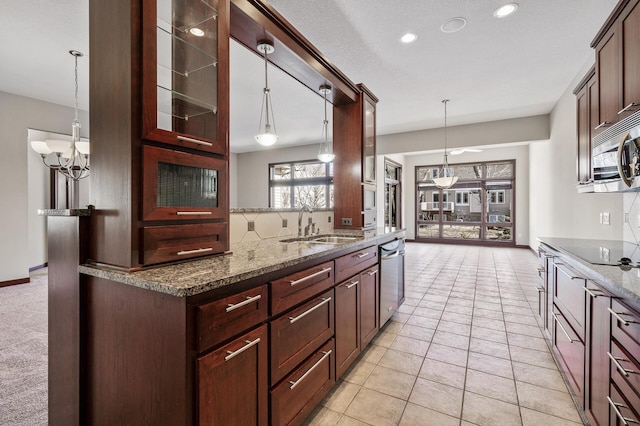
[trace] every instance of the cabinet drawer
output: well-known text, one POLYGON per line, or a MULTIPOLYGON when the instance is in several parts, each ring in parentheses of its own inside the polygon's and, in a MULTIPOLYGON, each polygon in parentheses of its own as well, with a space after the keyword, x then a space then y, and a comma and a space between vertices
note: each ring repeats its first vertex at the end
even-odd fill
POLYGON ((302 361, 314 352, 325 342, 334 335, 334 289, 329 290, 299 307, 294 309, 270 323, 271 349, 271 385, 276 383, 302 361))
POLYGON ((228 222, 214 223, 192 224, 144 227, 142 231, 144 244, 143 259, 143 264, 152 264, 191 258, 206 255, 223 253, 228 250, 228 222))
POLYGON ((359 354, 361 349, 359 328, 360 318, 360 308, 359 303, 361 287, 360 274, 336 286, 335 291, 335 317, 336 377, 341 377, 342 375, 356 358, 359 354))
POLYGON ((640 408, 640 379, 640 367, 635 359, 622 349, 618 345, 614 340, 611 346, 611 352, 608 354, 611 360, 610 365, 611 379, 618 387, 629 401, 633 403, 632 406, 640 408))
POLYGON ((640 416, 630 407, 634 407, 637 409, 638 405, 632 405, 632 403, 622 396, 625 392, 615 386, 617 385, 612 383, 608 399, 609 407, 610 405, 609 416, 610 420, 609 425, 613 426, 634 424, 638 424, 640 421, 640 416))
POLYGON ((377 333, 379 328, 379 308, 378 275, 378 265, 374 266, 362 272, 360 276, 360 319, 361 351, 365 348, 377 333))
POLYGON ((553 326, 553 348, 576 394, 583 395, 585 377, 584 373, 585 365, 585 346, 560 312, 554 308, 552 315, 554 321, 553 326))
POLYGON ((331 261, 296 273, 275 281, 271 282, 271 311, 272 315, 276 315, 333 286, 334 282, 334 273, 333 262, 331 261))
POLYGON ((586 295, 585 289, 586 285, 586 279, 581 276, 570 268, 563 264, 554 264, 555 276, 555 282, 553 302, 558 306, 563 316, 571 325, 582 341, 584 342, 585 333, 586 295))
POLYGON ((258 287, 196 307, 197 341, 197 350, 201 352, 266 320, 268 315, 267 309, 268 303, 268 287, 266 284, 258 287))
POLYGON ((612 299, 612 307, 610 311, 612 323, 612 337, 619 342, 621 347, 623 347, 636 361, 640 363, 640 315, 615 299, 612 299))
POLYGON ((350 254, 340 257, 335 260, 336 277, 335 278, 336 282, 340 282, 349 278, 357 274, 364 269, 377 263, 378 263, 378 250, 376 246, 371 246, 350 254))
POLYGON ((332 339, 306 360, 281 383, 271 391, 271 425, 283 425, 300 424, 311 412, 315 406, 335 383, 334 354, 334 341, 332 339))

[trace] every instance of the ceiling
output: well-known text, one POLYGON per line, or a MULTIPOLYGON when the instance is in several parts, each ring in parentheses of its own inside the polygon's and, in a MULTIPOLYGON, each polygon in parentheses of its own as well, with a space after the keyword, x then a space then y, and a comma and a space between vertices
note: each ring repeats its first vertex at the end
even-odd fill
MULTIPOLYGON (((594 57, 590 42, 618 0, 519 0, 519 10, 506 19, 493 18, 493 10, 508 0, 381 0, 374 2, 370 0, 271 0, 271 4, 355 83, 364 82, 379 99, 377 129, 379 135, 439 127, 443 125, 442 99, 448 98, 448 125, 456 125, 549 113, 578 72, 594 57), (464 17, 468 24, 459 32, 447 34, 440 31, 440 24, 452 17, 464 17), (399 42, 400 36, 409 30, 419 36, 414 43, 406 45, 399 42)), ((2 0, 0 22, 0 90, 73 107, 73 57, 67 52, 72 49, 88 53, 88 0, 2 0)), ((233 153, 260 150, 252 137, 257 132, 264 81, 262 58, 232 42, 231 57, 231 140, 233 153)), ((276 128, 281 140, 273 147, 311 143, 319 140, 323 115, 323 103, 319 96, 270 66, 269 81, 272 91, 276 128)), ((88 61, 87 56, 79 60, 80 108, 88 111, 88 61)))

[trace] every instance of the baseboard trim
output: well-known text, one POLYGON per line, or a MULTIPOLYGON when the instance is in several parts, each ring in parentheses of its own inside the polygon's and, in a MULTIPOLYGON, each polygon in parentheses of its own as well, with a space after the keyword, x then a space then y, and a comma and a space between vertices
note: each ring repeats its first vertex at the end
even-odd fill
POLYGON ((46 267, 48 267, 48 262, 45 262, 45 263, 41 265, 37 265, 33 267, 30 267, 29 270, 30 273, 37 270, 42 269, 46 267))
POLYGON ((30 278, 29 277, 25 278, 5 281, 0 282, 0 287, 6 287, 21 284, 28 283, 30 282, 30 278))

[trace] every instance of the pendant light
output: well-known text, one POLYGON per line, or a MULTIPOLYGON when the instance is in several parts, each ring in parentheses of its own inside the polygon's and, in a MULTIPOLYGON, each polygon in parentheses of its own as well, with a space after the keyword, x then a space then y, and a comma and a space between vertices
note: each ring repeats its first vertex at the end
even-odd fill
POLYGON ((330 86, 326 85, 320 85, 319 92, 324 96, 324 122, 323 120, 321 139, 319 152, 317 158, 321 161, 327 163, 333 161, 335 157, 332 147, 332 142, 328 132, 327 107, 327 97, 332 91, 330 86))
POLYGON ((454 185, 457 181, 458 177, 454 175, 454 170, 448 166, 447 143, 447 104, 450 100, 446 99, 441 101, 444 105, 444 119, 445 117, 444 126, 444 160, 443 165, 440 171, 439 177, 433 179, 434 184, 441 189, 447 189, 454 185))
POLYGON ((267 60, 267 55, 274 52, 274 48, 272 42, 265 40, 261 40, 257 46, 257 50, 263 54, 264 59, 265 81, 265 86, 263 90, 263 95, 262 108, 259 125, 258 134, 254 137, 258 143, 264 146, 270 146, 274 144, 278 141, 278 137, 275 131, 275 121, 273 124, 273 132, 270 120, 274 121, 272 104, 270 94, 270 90, 268 85, 267 60), (262 127, 263 119, 264 115, 264 128, 262 127))

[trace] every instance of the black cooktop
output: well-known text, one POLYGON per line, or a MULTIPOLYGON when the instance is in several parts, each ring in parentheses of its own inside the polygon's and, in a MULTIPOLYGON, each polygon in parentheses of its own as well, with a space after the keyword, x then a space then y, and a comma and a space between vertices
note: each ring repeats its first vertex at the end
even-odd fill
POLYGON ((640 268, 640 245, 623 241, 603 240, 593 244, 575 244, 563 245, 563 249, 588 262, 594 264, 619 266, 624 269, 636 268, 640 268))

